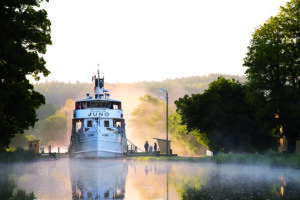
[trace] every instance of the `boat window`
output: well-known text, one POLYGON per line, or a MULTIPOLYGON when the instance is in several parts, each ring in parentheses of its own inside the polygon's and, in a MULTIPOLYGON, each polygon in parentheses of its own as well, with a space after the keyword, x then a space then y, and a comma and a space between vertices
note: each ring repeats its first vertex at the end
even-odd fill
POLYGON ((110 102, 96 101, 94 102, 88 102, 89 104, 87 105, 91 108, 111 108, 111 106, 112 106, 110 102))
POLYGON ((110 102, 106 102, 104 107, 107 108, 111 108, 111 103, 110 102))
POLYGON ((82 123, 83 122, 79 121, 77 122, 76 123, 76 130, 80 129, 82 127, 82 123))
POLYGON ((109 125, 109 121, 107 120, 104 121, 104 126, 107 127, 111 126, 109 125))
POLYGON ((93 125, 95 127, 99 126, 98 125, 98 123, 99 119, 97 118, 95 118, 93 125))
POLYGON ((85 103, 87 102, 76 102, 75 107, 76 110, 81 109, 85 109, 86 107, 85 103))
POLYGON ((87 123, 87 127, 92 127, 93 123, 92 124, 92 120, 88 120, 87 123))
POLYGON ((76 110, 81 109, 85 109, 86 107, 85 103, 86 105, 86 102, 76 102, 75 107, 76 110))
POLYGON ((105 199, 109 198, 109 190, 106 190, 105 194, 104 192, 104 197, 105 199))
POLYGON ((123 119, 113 119, 113 124, 115 131, 115 133, 122 134, 123 134, 125 129, 124 128, 125 124, 123 119))
POLYGON ((98 87, 103 88, 104 84, 104 79, 102 78, 103 79, 99 78, 101 79, 97 78, 95 80, 95 87, 96 87, 100 86, 98 87))
POLYGON ((98 78, 96 78, 95 81, 95 88, 98 87, 98 78))
POLYGON ((116 127, 121 127, 121 122, 116 122, 116 127))
POLYGON ((83 120, 81 119, 77 119, 73 121, 73 123, 72 128, 74 132, 78 133, 82 133, 83 131, 83 120))
MULTIPOLYGON (((91 102, 84 102, 80 103, 79 101, 78 107, 80 107, 77 109, 90 108, 106 108, 118 110, 121 109, 121 102, 111 102, 107 101, 109 102, 103 101, 95 101, 91 102), (83 104, 83 108, 81 108, 81 104, 83 104)), ((77 108, 77 103, 76 106, 77 108)))
POLYGON ((124 120, 122 119, 113 119, 113 127, 123 127, 124 125, 124 120))
POLYGON ((78 109, 80 109, 80 103, 78 102, 76 102, 75 107, 76 111, 78 109))
POLYGON ((121 102, 112 102, 112 106, 111 109, 113 109, 117 110, 121 109, 121 102))
POLYGON ((80 109, 85 109, 86 105, 85 107, 85 102, 82 102, 80 105, 80 109))

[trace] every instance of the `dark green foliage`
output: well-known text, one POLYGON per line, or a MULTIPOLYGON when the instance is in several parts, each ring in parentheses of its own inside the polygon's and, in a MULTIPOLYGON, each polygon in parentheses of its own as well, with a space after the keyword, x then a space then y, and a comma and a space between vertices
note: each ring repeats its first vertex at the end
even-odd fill
POLYGON ((216 172, 212 174, 211 173, 206 184, 205 184, 200 188, 188 187, 184 188, 181 194, 181 198, 184 200, 204 200, 227 199, 233 200, 248 199, 263 200, 268 199, 272 199, 276 200, 282 199, 297 200, 300 194, 298 189, 299 185, 296 180, 289 180, 289 183, 286 185, 279 181, 272 184, 267 180, 257 178, 249 177, 249 175, 240 176, 236 177, 225 177, 220 173, 216 172), (283 187, 284 189, 284 193, 281 193, 283 187))
POLYGON ((184 146, 188 154, 205 155, 206 155, 206 149, 204 145, 203 144, 204 142, 200 139, 195 136, 194 132, 187 134, 186 135, 187 131, 186 125, 182 125, 181 122, 182 124, 181 116, 176 112, 175 112, 169 116, 169 132, 171 136, 171 137, 175 139, 176 145, 181 144, 184 146))
POLYGON ((37 154, 32 150, 26 150, 19 148, 18 147, 15 151, 11 151, 7 152, 8 151, 2 150, 0 152, 0 162, 26 162, 35 160, 37 158, 37 154))
POLYGON ((274 138, 269 134, 264 133, 263 130, 262 125, 253 118, 253 111, 251 106, 246 101, 246 87, 240 83, 233 81, 235 80, 230 81, 221 77, 209 85, 209 89, 205 90, 203 94, 194 94, 190 97, 186 95, 175 102, 177 107, 177 111, 182 117, 182 124, 186 125, 188 131, 195 131, 195 133, 210 150, 216 152, 222 151, 226 152, 233 151, 239 152, 246 151, 259 151, 270 148, 274 143, 274 138))
POLYGON ((18 148, 24 148, 28 147, 28 141, 29 141, 27 137, 25 136, 27 136, 25 132, 25 134, 16 134, 14 138, 13 137, 10 143, 10 147, 15 148, 15 149, 18 148))
POLYGON ((49 73, 45 66, 45 60, 39 55, 46 53, 46 44, 51 44, 50 33, 50 22, 47 18, 47 12, 38 8, 43 0, 28 0, 22 1, 2 0, 0 3, 0 63, 1 70, 0 77, 0 124, 1 134, 0 147, 8 146, 12 137, 18 133, 22 133, 37 121, 36 110, 41 104, 45 103, 44 97, 33 89, 33 87, 26 78, 27 75, 31 75, 38 81, 41 72, 46 77, 49 73))
POLYGON ((7 165, 3 165, 2 168, 0 175, 1 176, 0 181, 0 199, 3 200, 32 200, 36 199, 36 198, 33 192, 32 192, 28 194, 23 190, 17 189, 17 185, 16 185, 14 180, 10 178, 9 179, 9 174, 7 174, 7 170, 8 166, 7 165))
POLYGON ((248 48, 247 56, 244 61, 244 66, 247 67, 246 74, 249 81, 250 88, 248 95, 250 102, 257 107, 257 117, 268 126, 269 129, 278 129, 282 125, 284 133, 287 137, 289 141, 294 141, 299 138, 300 120, 300 31, 300 0, 292 0, 282 7, 280 13, 276 16, 271 18, 254 32, 251 44, 248 48), (278 119, 274 120, 275 113, 279 115, 278 119))
POLYGON ((42 105, 37 111, 37 114, 39 121, 35 123, 35 127, 33 128, 28 129, 24 134, 16 134, 15 136, 11 141, 9 147, 18 148, 28 148, 28 141, 36 138, 40 138, 41 136, 40 128, 40 124, 42 124, 44 120, 49 117, 56 114, 57 109, 58 111, 58 106, 56 106, 52 104, 44 104, 46 105, 42 105))

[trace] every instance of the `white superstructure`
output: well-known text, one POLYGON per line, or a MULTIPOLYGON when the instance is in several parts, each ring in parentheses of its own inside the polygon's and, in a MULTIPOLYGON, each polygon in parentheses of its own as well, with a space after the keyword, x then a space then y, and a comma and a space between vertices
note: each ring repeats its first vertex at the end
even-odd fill
POLYGON ((111 99, 110 100, 108 91, 104 89, 104 77, 99 74, 99 69, 97 75, 93 77, 94 82, 95 80, 94 97, 93 97, 88 94, 86 99, 79 100, 75 102, 75 108, 72 123, 72 130, 71 141, 69 150, 71 157, 121 157, 127 150, 127 142, 125 130, 125 121, 123 117, 123 112, 120 101, 111 99))

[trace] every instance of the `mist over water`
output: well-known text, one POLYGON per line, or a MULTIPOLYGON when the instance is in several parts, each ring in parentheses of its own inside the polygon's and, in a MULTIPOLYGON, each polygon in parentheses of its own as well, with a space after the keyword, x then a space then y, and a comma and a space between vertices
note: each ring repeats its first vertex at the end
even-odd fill
MULTIPOLYGON (((23 164, 1 164, 1 177, 0 181, 1 185, 15 184, 14 192, 17 188, 24 190, 28 193, 33 192, 37 199, 146 199, 299 199, 300 195, 300 170, 285 168, 277 168, 236 165, 221 165, 181 162, 170 162, 158 161, 144 162, 128 161, 120 159, 114 160, 71 160, 67 158, 23 164)), ((0 198, 6 188, 0 188, 0 198)))

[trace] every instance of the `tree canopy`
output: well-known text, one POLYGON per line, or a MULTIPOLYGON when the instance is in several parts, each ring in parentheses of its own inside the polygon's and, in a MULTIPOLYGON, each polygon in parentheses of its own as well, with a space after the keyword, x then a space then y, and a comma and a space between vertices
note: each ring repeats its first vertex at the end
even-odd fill
MULTIPOLYGON (((130 121, 130 128, 135 129, 133 141, 141 144, 142 146, 146 139, 149 141, 151 146, 153 138, 166 138, 166 132, 165 106, 166 106, 165 102, 154 97, 150 95, 146 95, 142 97, 141 96, 139 105, 134 110, 131 115, 132 117, 130 121)), ((205 149, 203 145, 196 139, 194 135, 186 135, 186 126, 180 124, 181 118, 179 114, 173 111, 175 110, 170 108, 169 125, 169 132, 170 140, 172 140, 172 148, 173 152, 179 153, 182 155, 203 155, 205 149)))
POLYGON ((266 134, 263 134, 263 128, 260 123, 256 122, 253 116, 253 111, 251 106, 246 101, 246 86, 234 80, 230 81, 222 77, 210 84, 208 89, 201 94, 193 94, 191 97, 187 95, 175 101, 177 107, 177 111, 182 117, 182 124, 186 125, 188 131, 193 131, 210 150, 217 152, 221 151, 226 152, 233 151, 237 152, 248 151, 259 151, 269 147, 272 143, 272 137, 266 134))
POLYGON ((44 143, 49 144, 54 144, 65 145, 69 139, 67 136, 66 131, 67 133, 67 117, 59 114, 60 115, 53 115, 47 118, 43 121, 41 122, 40 129, 41 138, 42 138, 44 143))
POLYGON ((248 51, 246 58, 244 60, 244 65, 247 69, 246 74, 249 81, 250 89, 248 94, 250 102, 258 106, 258 112, 262 111, 262 113, 257 113, 261 120, 277 129, 282 125, 284 133, 289 140, 295 140, 299 138, 300 120, 300 43, 300 0, 292 0, 282 7, 278 15, 274 17, 272 17, 261 26, 255 30, 248 51), (275 114, 280 117, 274 120, 275 114))
POLYGON ((44 0, 25 0, 21 1, 9 0, 2 0, 0 3, 0 63, 1 70, 0 77, 0 122, 1 134, 0 147, 8 146, 12 137, 18 133, 22 133, 31 126, 33 126, 37 120, 36 108, 45 103, 44 97, 39 93, 35 91, 26 76, 32 76, 36 80, 40 80, 40 74, 46 76, 50 73, 45 66, 45 61, 41 55, 46 53, 46 45, 51 44, 50 29, 51 23, 47 17, 47 13, 44 9, 39 9, 40 5, 44 0))

